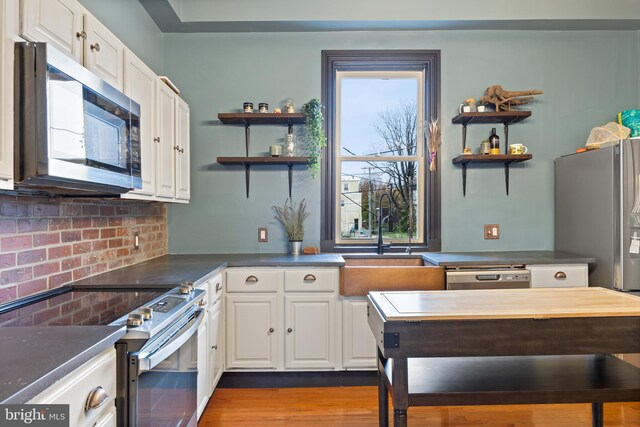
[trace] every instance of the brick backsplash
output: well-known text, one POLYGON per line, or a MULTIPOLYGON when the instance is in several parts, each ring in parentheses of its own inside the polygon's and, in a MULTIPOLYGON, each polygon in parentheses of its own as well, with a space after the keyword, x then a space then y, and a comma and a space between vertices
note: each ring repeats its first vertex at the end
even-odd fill
POLYGON ((166 205, 162 203, 72 198, 48 198, 0 195, 0 304, 101 273, 137 263, 166 254, 168 246, 166 205), (140 249, 134 251, 133 242, 136 231, 139 235, 140 249))

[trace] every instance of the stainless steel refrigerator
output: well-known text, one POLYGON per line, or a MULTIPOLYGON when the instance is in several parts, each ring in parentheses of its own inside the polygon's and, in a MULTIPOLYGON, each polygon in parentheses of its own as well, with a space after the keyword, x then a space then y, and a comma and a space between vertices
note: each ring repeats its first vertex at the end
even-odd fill
POLYGON ((590 286, 600 286, 624 290, 640 290, 640 139, 621 140, 617 145, 558 158, 555 163, 555 251, 567 251, 584 256, 595 257, 596 263, 594 268, 590 268, 589 281, 590 286))

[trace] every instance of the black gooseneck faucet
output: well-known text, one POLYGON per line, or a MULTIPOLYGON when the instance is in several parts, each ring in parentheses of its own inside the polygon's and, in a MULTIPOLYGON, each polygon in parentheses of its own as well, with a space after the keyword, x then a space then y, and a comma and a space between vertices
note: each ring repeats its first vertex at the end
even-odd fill
POLYGON ((391 244, 385 245, 383 243, 383 236, 382 234, 383 222, 389 218, 390 214, 392 201, 390 195, 387 193, 383 193, 380 197, 379 201, 378 212, 378 235, 377 254, 383 255, 385 247, 389 248, 391 244), (389 205, 389 215, 383 218, 382 207, 382 201, 385 196, 387 197, 389 205))

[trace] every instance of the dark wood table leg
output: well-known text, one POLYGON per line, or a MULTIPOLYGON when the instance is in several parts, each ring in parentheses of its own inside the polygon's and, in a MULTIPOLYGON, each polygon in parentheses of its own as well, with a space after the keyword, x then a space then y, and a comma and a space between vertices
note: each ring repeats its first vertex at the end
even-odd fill
POLYGON ((604 423, 603 422, 603 404, 604 403, 601 402, 597 403, 592 403, 592 427, 603 427, 604 423))
POLYGON ((408 391, 408 366, 406 357, 402 358, 393 358, 392 383, 393 390, 394 422, 394 427, 407 427, 408 391))
POLYGON ((384 368, 386 360, 378 348, 378 392, 379 426, 382 427, 388 427, 388 391, 386 385, 384 368))

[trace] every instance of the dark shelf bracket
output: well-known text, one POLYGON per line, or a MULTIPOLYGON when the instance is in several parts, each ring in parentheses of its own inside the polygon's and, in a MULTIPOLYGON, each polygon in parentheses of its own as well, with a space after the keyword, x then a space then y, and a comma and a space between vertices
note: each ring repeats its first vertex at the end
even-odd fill
POLYGON ((250 125, 251 124, 247 123, 245 125, 245 136, 246 154, 244 154, 248 157, 249 156, 250 140, 250 125))
POLYGON ((510 163, 509 162, 505 162, 505 183, 506 195, 509 196, 509 167, 510 163))
POLYGON ((289 163, 288 166, 288 182, 289 198, 293 197, 292 196, 292 188, 293 168, 293 164, 289 163))
POLYGON ((463 124, 462 129, 462 134, 463 150, 463 152, 466 147, 467 127, 467 124, 463 124))
POLYGON ((467 164, 463 164, 462 167, 462 171, 463 189, 463 197, 466 197, 466 190, 467 172, 467 164))
POLYGON ((245 170, 246 198, 249 198, 250 184, 250 164, 246 163, 248 164, 243 165, 245 166, 245 170))

